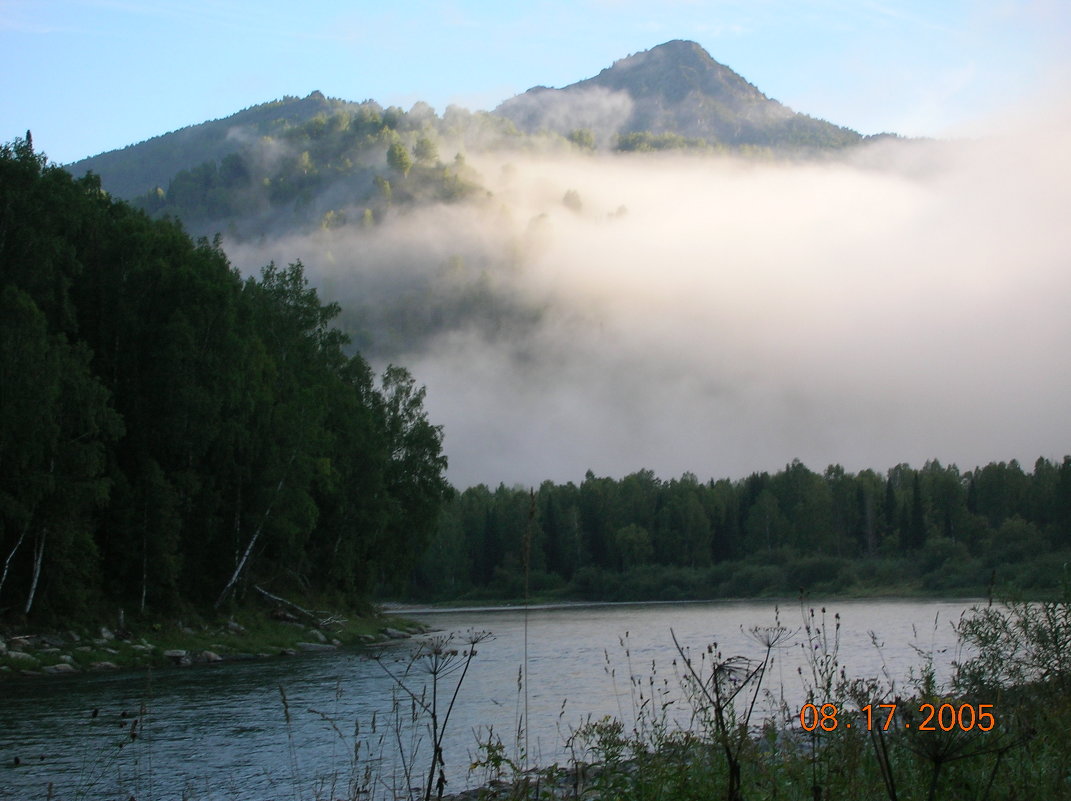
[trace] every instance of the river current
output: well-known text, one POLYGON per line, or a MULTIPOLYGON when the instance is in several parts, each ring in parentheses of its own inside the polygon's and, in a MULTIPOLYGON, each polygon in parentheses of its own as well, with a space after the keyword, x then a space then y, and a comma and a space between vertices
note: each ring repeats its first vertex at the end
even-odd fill
MULTIPOLYGON (((0 686, 0 799, 235 799, 239 800, 350 798, 356 786, 369 789, 364 798, 386 798, 425 781, 432 750, 427 720, 409 693, 429 702, 432 685, 427 663, 408 659, 423 638, 387 645, 378 663, 366 652, 344 651, 162 670, 10 680, 0 686)), ((650 721, 648 698, 655 693, 670 726, 690 726, 690 706, 681 693, 681 666, 673 635, 697 665, 710 644, 724 656, 762 657, 765 629, 779 623, 795 634, 775 651, 757 708, 764 715, 783 699, 788 709, 798 709, 810 684, 813 642, 802 625, 827 632, 826 652, 838 638, 838 667, 849 677, 882 677, 906 690, 925 664, 931 662, 939 681, 946 679, 957 656, 954 625, 972 601, 882 600, 775 605, 773 601, 587 605, 509 609, 404 609, 404 613, 433 627, 432 637, 457 632, 453 671, 439 677, 437 701, 441 719, 462 673, 466 632, 489 631, 493 637, 479 644, 457 696, 442 743, 451 792, 485 780, 485 773, 468 769, 482 755, 478 743, 500 739, 504 755, 523 765, 546 765, 568 759, 567 740, 584 722, 610 716, 624 722, 626 731, 650 721)))

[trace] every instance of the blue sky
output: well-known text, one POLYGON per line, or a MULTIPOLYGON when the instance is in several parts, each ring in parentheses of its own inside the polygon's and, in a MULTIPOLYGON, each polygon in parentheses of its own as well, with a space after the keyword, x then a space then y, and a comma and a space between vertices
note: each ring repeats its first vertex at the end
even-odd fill
POLYGON ((1071 4, 1063 0, 674 0, 659 2, 625 0, 398 2, 209 2, 205 0, 0 0, 0 63, 5 79, 0 114, 0 139, 8 141, 31 128, 37 148, 59 163, 69 162, 289 94, 303 96, 316 89, 335 97, 408 107, 422 99, 441 112, 450 102, 484 110, 536 84, 559 86, 593 75, 619 58, 675 38, 695 40, 766 93, 796 109, 868 133, 883 131, 935 136, 972 133, 1024 103, 1068 88, 1065 51, 1071 40, 1071 4))

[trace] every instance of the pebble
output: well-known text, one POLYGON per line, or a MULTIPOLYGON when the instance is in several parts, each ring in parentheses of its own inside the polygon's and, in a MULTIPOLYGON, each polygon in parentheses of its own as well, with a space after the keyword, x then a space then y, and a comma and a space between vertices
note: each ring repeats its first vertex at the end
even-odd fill
POLYGON ((172 649, 164 652, 163 656, 175 664, 184 666, 193 663, 187 651, 179 649, 172 649))
POLYGON ((48 674, 67 674, 77 672, 77 669, 73 665, 62 662, 57 664, 42 667, 41 671, 48 674))

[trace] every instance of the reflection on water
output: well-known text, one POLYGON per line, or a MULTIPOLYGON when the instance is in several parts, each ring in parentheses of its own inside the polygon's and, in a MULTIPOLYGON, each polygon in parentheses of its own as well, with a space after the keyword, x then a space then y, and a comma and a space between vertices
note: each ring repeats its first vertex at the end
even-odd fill
MULTIPOLYGON (((426 728, 410 726, 411 703, 392 704, 398 689, 378 664, 357 652, 336 652, 265 661, 209 665, 149 672, 17 680, 0 684, 0 798, 47 798, 51 782, 55 798, 260 799, 275 797, 347 797, 347 782, 363 782, 367 771, 380 777, 379 798, 389 789, 421 784, 430 754, 426 728), (405 765, 415 766, 415 776, 405 776, 405 765)), ((490 630, 496 639, 482 644, 462 688, 443 746, 453 790, 466 784, 477 741, 493 729, 513 755, 527 705, 527 744, 532 765, 563 760, 563 740, 584 720, 611 714, 632 727, 638 700, 630 677, 656 674, 677 692, 672 628, 681 644, 698 650, 715 641, 723 655, 761 656, 762 648, 747 630, 775 624, 774 602, 713 602, 709 603, 575 606, 521 609, 418 610, 406 612, 441 631, 490 630), (527 628, 527 693, 521 690, 527 628)), ((834 601, 825 606, 831 635, 835 613, 840 615, 840 662, 848 676, 889 676, 902 683, 932 653, 939 680, 945 677, 956 654, 953 626, 971 602, 894 601, 834 601)), ((796 705, 805 690, 798 668, 808 674, 803 632, 777 654, 765 686, 796 705)), ((794 629, 803 623, 798 604, 780 609, 780 623, 794 629)), ((428 677, 417 669, 406 680, 417 692, 428 677)), ((400 658, 413 644, 390 645, 400 658)), ((815 622, 822 622, 821 604, 815 604, 815 622)))

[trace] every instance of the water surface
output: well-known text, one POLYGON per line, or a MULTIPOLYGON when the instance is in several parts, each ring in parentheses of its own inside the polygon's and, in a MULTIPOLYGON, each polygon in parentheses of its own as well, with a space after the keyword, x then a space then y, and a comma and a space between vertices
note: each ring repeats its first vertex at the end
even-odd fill
MULTIPOLYGON (((431 750, 424 717, 412 724, 413 701, 366 652, 342 651, 268 660, 159 670, 13 680, 0 685, 0 798, 36 799, 57 798, 218 799, 345 798, 348 785, 377 777, 374 798, 423 781, 431 750), (129 737, 136 718, 138 738, 129 737)), ((490 731, 502 739, 507 755, 533 765, 565 760, 565 740, 585 721, 611 715, 633 728, 654 682, 667 697, 679 697, 679 666, 671 630, 694 657, 714 643, 723 656, 761 657, 763 648, 750 629, 780 623, 789 629, 824 624, 832 647, 839 613, 839 662, 849 676, 887 676, 904 687, 929 654, 941 679, 956 656, 953 626, 970 601, 865 600, 809 605, 788 604, 777 611, 773 602, 715 602, 676 604, 618 604, 521 609, 405 610, 441 633, 489 630, 495 638, 479 645, 448 725, 444 746, 451 791, 481 779, 467 770, 490 731)), ((777 652, 764 686, 793 707, 801 703, 810 671, 805 630, 777 652)), ((389 645, 383 662, 401 678, 415 641, 389 645)), ((416 663, 403 681, 418 696, 431 684, 424 665, 416 663)), ((688 704, 681 699, 669 712, 674 725, 688 726, 688 704)), ((444 709, 460 672, 440 682, 440 711, 444 709)))

